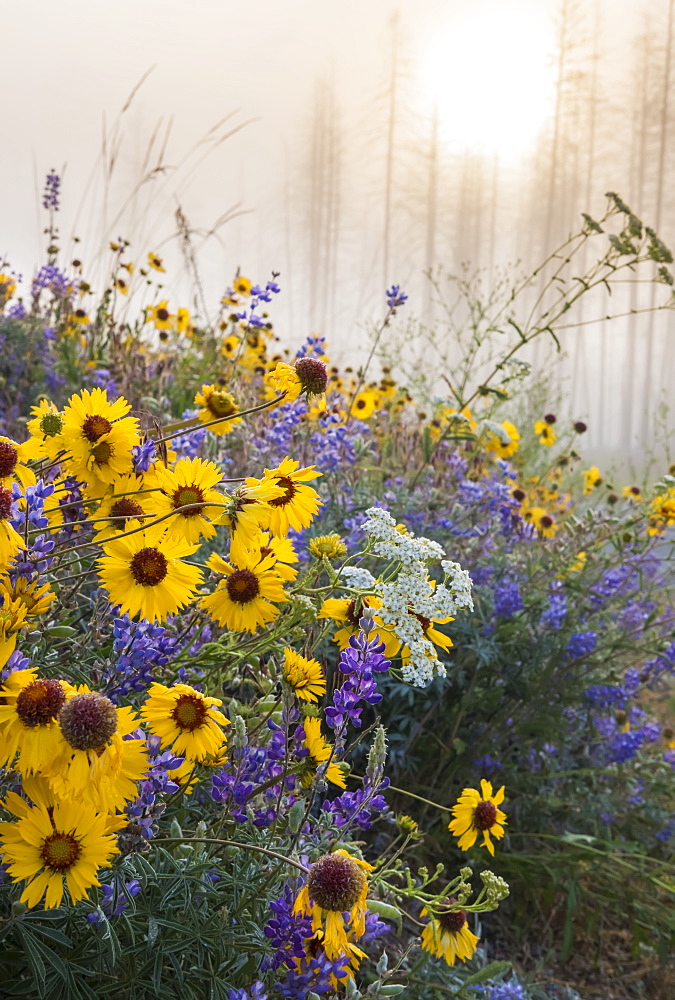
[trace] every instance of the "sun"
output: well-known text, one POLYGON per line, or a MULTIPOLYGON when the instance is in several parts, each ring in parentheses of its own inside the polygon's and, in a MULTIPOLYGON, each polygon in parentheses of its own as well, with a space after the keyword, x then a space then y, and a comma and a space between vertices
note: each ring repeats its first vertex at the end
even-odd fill
POLYGON ((518 160, 529 153, 552 111, 555 82, 555 65, 551 56, 555 46, 553 25, 539 5, 508 0, 473 0, 466 11, 452 18, 439 30, 423 56, 421 70, 424 90, 437 109, 440 138, 456 147, 496 155, 505 161, 518 160))

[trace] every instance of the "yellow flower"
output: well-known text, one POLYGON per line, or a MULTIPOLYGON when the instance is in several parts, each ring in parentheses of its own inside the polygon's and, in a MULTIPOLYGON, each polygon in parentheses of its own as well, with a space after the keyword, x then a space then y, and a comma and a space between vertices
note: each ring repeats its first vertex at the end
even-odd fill
POLYGON ((538 420, 534 426, 534 432, 538 435, 540 443, 546 446, 552 446, 557 437, 556 433, 551 424, 544 420, 538 420))
POLYGON ((247 550, 247 554, 258 557, 258 561, 271 556, 274 560, 273 565, 280 578, 285 582, 294 581, 297 577, 298 571, 291 565, 299 561, 291 540, 279 538, 272 536, 267 532, 261 531, 257 536, 254 546, 247 550))
POLYGON ((593 466, 586 470, 582 470, 582 474, 584 482, 583 491, 585 495, 591 494, 596 488, 602 484, 602 477, 598 468, 593 466))
POLYGON ((151 528, 104 544, 104 556, 99 559, 99 578, 111 602, 132 617, 139 616, 148 620, 164 620, 167 615, 174 614, 193 600, 197 586, 202 582, 202 573, 197 567, 181 561, 181 557, 193 554, 197 547, 186 542, 168 542, 161 525, 151 528))
POLYGON ((642 492, 639 486, 631 485, 623 488, 622 493, 623 496, 636 502, 640 501, 642 498, 642 492))
POLYGON ((245 631, 253 633, 261 626, 266 626, 278 616, 281 610, 274 605, 288 601, 281 578, 275 568, 275 560, 272 555, 259 560, 257 556, 246 553, 238 559, 230 555, 233 565, 224 561, 219 555, 212 553, 207 562, 208 567, 223 576, 213 593, 201 599, 200 604, 218 624, 236 632, 245 631))
POLYGON ((106 484, 110 484, 119 476, 133 471, 132 448, 140 443, 137 420, 126 415, 132 407, 122 396, 111 404, 104 389, 96 388, 90 392, 86 390, 72 396, 64 410, 63 441, 71 454, 70 469, 73 475, 104 493, 106 484))
MULTIPOLYGON (((306 762, 308 766, 302 777, 302 783, 306 788, 311 784, 316 774, 317 768, 331 759, 334 753, 333 747, 329 745, 321 733, 321 723, 318 718, 308 717, 303 720, 302 724, 305 734, 305 745, 309 751, 310 760, 306 762)), ((346 780, 342 769, 338 764, 330 762, 325 771, 325 776, 327 780, 341 788, 346 789, 346 780)))
POLYGON ((323 696, 326 691, 326 682, 320 663, 315 659, 308 659, 302 656, 291 648, 285 647, 284 652, 283 675, 299 699, 311 702, 317 702, 319 697, 323 696))
POLYGON ((486 439, 485 446, 486 450, 503 458, 511 457, 518 450, 520 438, 518 431, 511 421, 505 420, 501 425, 504 434, 503 438, 496 434, 490 434, 486 439))
POLYGON ((13 496, 10 490, 0 485, 0 572, 6 571, 8 567, 19 551, 26 548, 24 541, 10 522, 13 515, 13 496))
POLYGON ((362 420, 368 419, 377 410, 379 399, 379 394, 375 391, 364 389, 357 394, 352 404, 350 412, 352 416, 362 420))
POLYGON ((27 457, 34 459, 47 458, 53 461, 65 449, 62 434, 64 424, 63 415, 54 404, 44 398, 35 406, 31 407, 32 419, 27 422, 27 429, 31 437, 25 444, 27 451, 27 457))
POLYGON ((171 470, 161 466, 157 466, 156 481, 161 490, 151 494, 146 503, 155 518, 177 511, 165 524, 168 539, 179 541, 185 539, 190 545, 197 545, 202 537, 208 539, 215 536, 216 530, 210 520, 220 518, 226 498, 213 488, 222 481, 222 473, 214 463, 198 458, 179 460, 171 470))
MULTIPOLYGON (((299 463, 286 457, 277 468, 271 470, 265 469, 263 482, 267 481, 282 489, 282 493, 268 502, 271 510, 267 526, 272 534, 285 538, 290 528, 299 532, 310 524, 322 503, 317 492, 312 488, 303 484, 322 475, 314 466, 298 469, 299 463)), ((261 484, 259 480, 247 479, 247 485, 254 486, 261 484)))
POLYGON ((481 792, 471 788, 465 788, 452 810, 453 818, 447 827, 458 839, 459 850, 468 851, 475 843, 480 832, 483 834, 483 844, 494 857, 494 848, 491 838, 502 839, 505 833, 506 815, 498 808, 504 799, 504 785, 493 795, 492 783, 481 778, 481 792))
POLYGON ((558 527, 553 517, 541 507, 537 506, 533 506, 526 509, 523 513, 524 520, 534 525, 539 533, 540 537, 551 538, 557 533, 558 527))
POLYGON ((657 496, 651 503, 650 508, 650 516, 648 522, 647 530, 649 535, 654 535, 663 533, 666 527, 670 526, 675 523, 675 486, 665 494, 657 496))
POLYGON ((4 667, 16 647, 17 632, 26 625, 27 610, 26 606, 14 593, 8 579, 4 577, 0 591, 0 667, 4 667))
POLYGON ((150 252, 147 256, 148 265, 153 269, 159 272, 165 272, 162 259, 157 254, 150 252))
POLYGON ((114 281, 114 288, 124 295, 128 295, 129 287, 126 281, 122 277, 117 277, 114 281))
MULTIPOLYGON (((452 639, 432 626, 435 624, 446 624, 454 620, 452 616, 447 616, 440 619, 430 619, 416 613, 411 608, 410 612, 419 622, 422 628, 425 638, 441 649, 447 652, 453 645, 452 639)), ((402 664, 406 664, 410 657, 410 650, 405 645, 401 651, 402 664)))
POLYGON ((207 696, 187 685, 179 683, 169 687, 155 681, 151 686, 141 712, 144 723, 152 733, 159 737, 163 748, 171 746, 176 755, 185 757, 190 761, 201 761, 207 757, 217 757, 222 754, 226 746, 226 737, 223 729, 230 723, 218 709, 223 704, 220 699, 207 696))
POLYGON ((568 567, 568 572, 580 572, 585 568, 587 561, 587 556, 584 551, 580 551, 574 560, 568 567))
POLYGON ((0 766, 16 767, 23 775, 40 770, 44 763, 53 760, 61 739, 57 719, 71 686, 61 680, 38 678, 34 668, 11 672, 0 689, 0 766), (17 753, 20 758, 15 762, 17 753))
POLYGON ((244 296, 249 296, 251 291, 252 283, 249 279, 239 275, 233 282, 233 289, 236 294, 244 296))
POLYGON ((146 321, 153 323, 155 329, 164 331, 173 329, 175 322, 175 317, 168 311, 168 300, 163 300, 156 306, 151 306, 146 308, 146 321))
POLYGON ((363 952, 355 947, 350 939, 359 940, 365 933, 366 923, 368 881, 366 873, 373 870, 372 866, 341 849, 321 857, 310 866, 307 883, 300 891, 294 904, 293 913, 311 917, 314 937, 320 943, 329 959, 334 960, 344 955, 349 956, 363 957, 363 952), (347 916, 348 929, 345 920, 345 912, 347 916))
POLYGON ((84 309, 79 308, 67 317, 67 322, 76 325, 84 325, 82 326, 90 325, 91 321, 89 317, 84 309))
POLYGON ((147 752, 145 740, 127 738, 138 728, 139 720, 130 706, 118 708, 106 697, 83 686, 68 692, 58 717, 61 738, 52 758, 43 763, 41 770, 59 801, 70 799, 86 802, 100 812, 110 813, 124 809, 127 802, 138 797, 138 784, 148 769, 147 752))
POLYGON ((96 531, 95 541, 101 543, 140 526, 144 520, 152 517, 150 502, 151 494, 144 491, 144 477, 133 474, 127 474, 116 478, 112 483, 109 491, 96 510, 95 516, 101 519, 93 524, 96 531))
MULTIPOLYGON (((382 606, 382 600, 374 595, 361 598, 330 598, 324 601, 316 619, 330 618, 337 622, 345 623, 333 636, 333 639, 342 651, 349 645, 349 638, 359 633, 359 623, 363 606, 378 609, 382 606)), ((374 636, 385 645, 384 655, 390 659, 394 657, 400 652, 402 643, 390 628, 386 627, 380 618, 376 616, 374 620, 377 630, 374 636)))
MULTIPOLYGON (((426 925, 421 936, 422 948, 436 957, 444 959, 451 967, 457 958, 464 962, 471 958, 477 946, 479 938, 468 929, 466 911, 456 908, 456 899, 450 898, 443 901, 442 907, 437 910, 426 925)), ((422 917, 428 915, 428 911, 425 907, 421 912, 422 917)))
POLYGON ((221 421, 208 427, 215 435, 221 436, 231 432, 236 424, 241 423, 241 417, 234 417, 239 408, 232 394, 219 386, 203 384, 200 391, 195 395, 194 403, 201 408, 198 413, 198 418, 202 423, 209 424, 215 420, 221 421))
POLYGON ((219 523, 229 526, 230 532, 230 558, 235 561, 249 558, 249 553, 255 551, 258 545, 261 528, 267 525, 271 514, 270 501, 284 494, 283 488, 272 480, 249 480, 249 485, 241 485, 230 495, 227 507, 221 516, 219 523))
POLYGON ((283 402, 291 402, 298 398, 302 390, 302 384, 299 375, 294 366, 289 365, 283 362, 278 362, 275 369, 267 374, 266 379, 272 386, 276 395, 283 392, 286 394, 283 402))
POLYGON ((318 559, 325 557, 329 559, 335 559, 347 555, 347 547, 338 534, 332 534, 318 536, 310 540, 309 545, 310 552, 318 559))
POLYGON ((16 283, 13 277, 5 273, 0 273, 0 308, 2 308, 10 298, 12 298, 16 290, 16 283))
MULTIPOLYGON (((48 583, 40 585, 38 581, 29 582, 26 577, 18 577, 13 584, 6 576, 0 580, 0 596, 3 600, 3 606, 0 610, 0 622, 2 621, 2 611, 6 608, 7 603, 18 602, 25 608, 25 615, 26 623, 46 613, 57 596, 51 590, 48 583)), ((2 659, 2 645, 0 641, 0 662, 2 659)), ((0 635, 2 635, 2 627, 0 623, 0 635)))
POLYGON ((27 810, 16 823, 0 823, 0 838, 3 842, 3 857, 9 873, 15 883, 26 879, 26 885, 20 899, 30 907, 36 906, 45 896, 44 909, 60 907, 66 886, 72 903, 87 896, 87 888, 100 885, 97 875, 98 868, 111 866, 110 860, 118 851, 112 835, 106 832, 107 822, 105 815, 97 814, 91 806, 70 801, 56 803, 50 809, 38 804, 27 810))
POLYGON ((9 438, 0 436, 0 485, 11 489, 13 483, 17 483, 24 489, 29 486, 35 486, 36 478, 34 472, 23 463, 29 459, 29 449, 25 444, 19 444, 9 438))
POLYGON ((231 335, 224 340, 220 349, 223 355, 228 358, 233 358, 237 351, 241 342, 237 336, 231 335))
POLYGON ((194 330, 190 323, 190 312, 185 308, 178 308, 176 316, 176 329, 178 333, 182 333, 191 337, 194 332, 194 330))

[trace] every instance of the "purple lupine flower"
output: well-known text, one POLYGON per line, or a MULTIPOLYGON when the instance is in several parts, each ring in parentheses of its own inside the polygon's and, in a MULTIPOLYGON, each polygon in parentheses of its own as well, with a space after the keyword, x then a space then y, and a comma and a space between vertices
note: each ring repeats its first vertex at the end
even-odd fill
POLYGON ((58 174, 53 170, 47 174, 45 184, 42 201, 43 208, 52 211, 59 211, 59 197, 61 180, 58 174))
POLYGON ((137 474, 147 472, 151 465, 155 460, 155 442, 150 438, 141 444, 132 446, 133 471, 137 474))
POLYGON ((401 291, 400 285, 394 284, 386 292, 387 305, 392 309, 397 308, 404 305, 408 298, 408 296, 401 291))
POLYGON ((268 1000, 269 995, 266 991, 265 984, 259 980, 247 988, 234 989, 230 988, 228 991, 228 1000, 268 1000))
POLYGON ((570 638, 565 651, 568 656, 573 659, 579 659, 589 655, 593 652, 597 644, 598 632, 590 630, 585 632, 573 634, 570 638))
POLYGON ((540 620, 541 624, 555 630, 560 629, 567 615, 567 599, 559 584, 555 584, 549 591, 549 605, 542 614, 540 620))
MULTIPOLYGON (((113 884, 102 884, 102 897, 100 909, 107 919, 121 914, 127 909, 130 899, 138 895, 142 890, 141 884, 136 878, 121 884, 117 881, 113 884)), ((102 923, 101 912, 97 911, 87 914, 87 922, 94 924, 102 923)))
POLYGON ((518 585, 515 581, 509 580, 504 580, 499 583, 494 592, 494 603, 495 615, 499 618, 510 618, 517 612, 523 609, 523 603, 518 585))

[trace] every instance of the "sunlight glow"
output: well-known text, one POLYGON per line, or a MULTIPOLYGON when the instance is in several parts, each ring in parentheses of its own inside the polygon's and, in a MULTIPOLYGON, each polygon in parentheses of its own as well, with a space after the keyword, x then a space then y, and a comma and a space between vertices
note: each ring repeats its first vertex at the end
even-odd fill
POLYGON ((552 109, 555 79, 553 25, 531 6, 497 0, 475 1, 465 14, 454 17, 438 35, 425 54, 421 70, 425 90, 437 108, 440 137, 456 146, 497 154, 503 160, 517 160, 529 152, 552 109))

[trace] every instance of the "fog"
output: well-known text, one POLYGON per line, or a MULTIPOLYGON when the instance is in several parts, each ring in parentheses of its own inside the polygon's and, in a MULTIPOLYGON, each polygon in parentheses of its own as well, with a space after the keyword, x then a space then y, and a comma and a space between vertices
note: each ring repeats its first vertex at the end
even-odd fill
MULTIPOLYGON (((95 288, 107 279, 107 240, 130 239, 132 257, 158 251, 167 260, 166 296, 207 316, 238 269, 257 282, 278 270, 283 292, 275 303, 274 322, 285 345, 296 346, 311 332, 327 336, 332 358, 358 364, 369 324, 383 314, 385 285, 400 283, 410 295, 406 311, 433 326, 438 318, 425 268, 483 268, 483 282, 494 281, 501 266, 533 267, 580 224, 580 213, 602 214, 606 190, 616 190, 667 243, 675 243, 675 199, 671 196, 675 150, 672 48, 673 0, 579 3, 550 0, 343 0, 339 3, 206 0, 140 0, 33 2, 5 8, 4 98, 0 180, 0 254, 28 279, 42 258, 45 241, 39 194, 45 173, 53 167, 63 175, 62 207, 57 218, 65 261, 76 252, 95 288), (186 269, 173 215, 179 205, 190 226, 208 307, 191 299, 192 280, 186 269)), ((562 339, 570 358, 559 363, 551 343, 537 351, 537 364, 551 372, 572 416, 589 420, 593 454, 639 461, 647 435, 673 420, 654 417, 673 379, 671 314, 582 327, 562 339)), ((607 313, 600 299, 583 314, 584 321, 607 313)), ((141 287, 128 309, 146 305, 141 287)))

